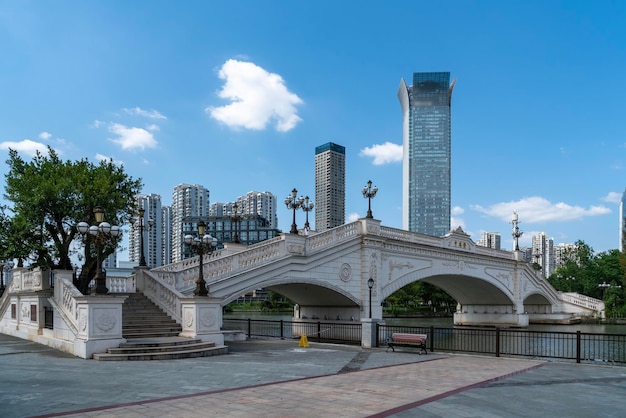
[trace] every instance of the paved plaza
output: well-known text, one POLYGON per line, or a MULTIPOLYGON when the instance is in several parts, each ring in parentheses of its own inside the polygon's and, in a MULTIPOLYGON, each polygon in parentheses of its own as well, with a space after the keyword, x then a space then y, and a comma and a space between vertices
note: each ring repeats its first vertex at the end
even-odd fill
POLYGON ((310 348, 300 348, 295 340, 256 340, 229 344, 230 354, 220 356, 166 361, 106 362, 79 359, 38 344, 0 334, 0 417, 58 416, 79 417, 510 417, 622 417, 626 415, 626 367, 591 365, 444 353, 419 354, 410 350, 399 352, 346 346, 311 343, 310 348))

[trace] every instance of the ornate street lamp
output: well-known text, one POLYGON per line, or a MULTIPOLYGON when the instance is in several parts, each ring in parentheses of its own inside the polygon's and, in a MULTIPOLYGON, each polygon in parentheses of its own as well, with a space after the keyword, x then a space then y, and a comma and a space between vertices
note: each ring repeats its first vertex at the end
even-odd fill
POLYGON ((308 213, 313 210, 314 206, 314 202, 309 202, 309 196, 306 196, 304 201, 302 205, 302 209, 305 213, 306 215, 306 219, 304 227, 305 227, 305 231, 308 231, 310 229, 309 224, 308 217, 308 213))
POLYGON ((0 263, 0 297, 2 296, 6 288, 5 289, 4 277, 4 273, 7 272, 7 274, 12 269, 14 265, 13 261, 3 261, 1 262, 0 263))
POLYGON ((372 182, 370 179, 367 183, 367 185, 363 188, 362 193, 364 197, 368 199, 368 209, 366 217, 370 219, 373 218, 371 208, 371 199, 375 197, 378 190, 378 189, 375 185, 372 189, 372 182))
POLYGON ((231 221, 234 225, 234 233, 232 242, 237 244, 240 243, 238 232, 238 227, 240 220, 241 222, 241 217, 238 213, 238 207, 237 203, 234 203, 232 207, 233 211, 233 215, 230 216, 231 221))
POLYGON ((291 227, 290 233, 294 234, 298 234, 296 222, 296 210, 302 206, 304 202, 304 197, 297 198, 297 189, 293 188, 291 195, 285 198, 285 203, 288 209, 293 211, 293 221, 291 227))
POLYGON ((370 277, 368 280, 367 284, 369 289, 369 319, 372 319, 372 290, 374 285, 374 281, 373 278, 370 277))
POLYGON ((135 224, 139 228, 140 236, 140 259, 139 266, 143 267, 147 266, 144 249, 144 230, 150 230, 154 224, 154 220, 150 218, 146 227, 144 219, 145 212, 145 208, 139 208, 138 211, 139 215, 137 219, 135 224))
POLYGON ((199 296, 208 296, 209 292, 207 288, 203 273, 203 255, 212 253, 217 248, 217 239, 213 237, 209 234, 205 235, 205 231, 206 225, 203 221, 199 221, 197 225, 198 229, 198 236, 194 238, 191 234, 184 237, 184 242, 192 248, 195 253, 199 255, 199 275, 196 283, 196 287, 194 291, 194 295, 199 296))
POLYGON ((90 238, 96 245, 97 264, 96 269, 96 274, 94 278, 95 284, 95 294, 108 294, 108 289, 106 286, 106 277, 102 269, 101 251, 106 244, 116 242, 121 231, 119 227, 104 221, 104 208, 98 207, 93 209, 97 225, 90 226, 87 222, 81 222, 76 225, 77 230, 85 241, 90 238))

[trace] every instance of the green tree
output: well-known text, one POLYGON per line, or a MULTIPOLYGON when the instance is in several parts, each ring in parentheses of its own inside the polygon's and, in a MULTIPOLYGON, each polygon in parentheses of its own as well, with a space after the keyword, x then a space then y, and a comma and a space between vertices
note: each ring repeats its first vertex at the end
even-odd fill
MULTIPOLYGON (((9 150, 8 169, 6 176, 5 198, 13 204, 10 209, 13 213, 9 237, 12 247, 8 250, 11 256, 23 260, 28 259, 31 264, 60 269, 72 269, 73 241, 79 236, 75 225, 81 221, 95 224, 93 209, 97 206, 104 208, 107 222, 123 225, 134 208, 136 195, 141 191, 141 179, 134 179, 125 173, 123 167, 115 165, 112 161, 101 161, 96 165, 85 159, 78 161, 63 161, 53 149, 49 147, 47 155, 39 152, 28 162, 21 158, 16 150, 9 150)), ((84 251, 82 271, 83 282, 95 272, 97 255, 88 236, 84 251)), ((100 248, 102 259, 115 251, 117 241, 111 246, 100 248)))

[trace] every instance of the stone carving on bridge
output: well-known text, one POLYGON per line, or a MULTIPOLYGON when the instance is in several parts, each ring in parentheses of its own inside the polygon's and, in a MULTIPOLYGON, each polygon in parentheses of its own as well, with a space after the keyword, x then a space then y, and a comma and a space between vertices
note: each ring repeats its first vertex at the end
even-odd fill
POLYGON ((406 268, 407 269, 412 269, 416 266, 414 264, 408 261, 404 262, 397 262, 393 260, 390 259, 388 263, 389 270, 388 279, 390 282, 392 279, 392 274, 395 268, 396 269, 401 270, 406 268))
POLYGON ((193 326, 194 320, 194 315, 192 311, 187 311, 184 318, 184 323, 187 328, 189 328, 193 326))
POLYGON ((305 245, 301 244, 289 243, 291 244, 287 244, 287 251, 292 254, 303 255, 304 255, 304 246, 305 245))
POLYGON ((471 239, 469 235, 464 232, 460 226, 458 228, 448 233, 443 239, 443 244, 444 248, 448 248, 460 250, 470 252, 475 252, 475 243, 471 239))
POLYGON ((26 303, 22 303, 21 306, 21 315, 22 319, 26 320, 30 319, 30 306, 26 303))
POLYGON ((511 272, 507 271, 490 268, 485 268, 485 273, 499 282, 509 289, 513 288, 511 272))
POLYGON ((201 324, 202 324, 205 329, 209 329, 213 327, 217 322, 217 317, 211 312, 207 310, 203 311, 205 312, 202 312, 199 319, 201 324))
POLYGON ((443 267, 444 266, 456 268, 462 271, 465 270, 475 270, 478 268, 477 267, 473 265, 462 260, 458 260, 460 261, 446 261, 442 262, 443 267))
POLYGON ((377 261, 377 254, 376 252, 372 252, 370 258, 370 269, 369 267, 370 273, 369 278, 372 278, 375 282, 378 280, 377 267, 378 262, 377 261))
POLYGON ((96 316, 94 323, 96 327, 104 333, 108 332, 115 327, 117 321, 114 315, 109 312, 105 311, 96 316))
POLYGON ((341 281, 346 282, 350 281, 352 277, 352 271, 351 267, 348 263, 344 263, 340 266, 339 273, 339 277, 341 281))

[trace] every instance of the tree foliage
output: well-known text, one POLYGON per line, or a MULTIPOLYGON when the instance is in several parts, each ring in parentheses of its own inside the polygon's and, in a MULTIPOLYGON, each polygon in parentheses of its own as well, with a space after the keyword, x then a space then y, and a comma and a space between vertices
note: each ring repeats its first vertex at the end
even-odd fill
POLYGON ((592 248, 580 240, 575 243, 573 251, 567 254, 564 263, 547 279, 557 290, 565 292, 573 292, 604 300, 608 315, 619 312, 626 313, 626 298, 624 292, 626 285, 626 255, 616 250, 612 250, 595 254, 592 248))
MULTIPOLYGON (((59 269, 72 269, 73 241, 80 237, 75 226, 81 220, 95 225, 94 207, 103 207, 107 222, 123 225, 134 208, 136 195, 141 191, 141 179, 134 179, 125 173, 123 167, 116 165, 110 160, 94 164, 86 159, 78 161, 63 161, 50 146, 46 155, 38 151, 31 161, 26 161, 14 150, 10 150, 7 162, 9 169, 6 175, 5 199, 12 203, 10 219, 3 211, 0 221, 7 224, 5 256, 18 258, 18 263, 25 263, 59 269)), ((82 271, 87 272, 95 269, 96 253, 88 241, 84 247, 82 271)), ((101 254, 103 258, 115 251, 116 242, 111 246, 101 248, 101 254)))

